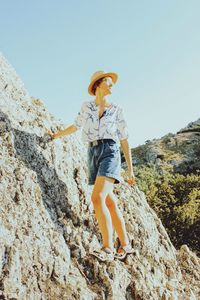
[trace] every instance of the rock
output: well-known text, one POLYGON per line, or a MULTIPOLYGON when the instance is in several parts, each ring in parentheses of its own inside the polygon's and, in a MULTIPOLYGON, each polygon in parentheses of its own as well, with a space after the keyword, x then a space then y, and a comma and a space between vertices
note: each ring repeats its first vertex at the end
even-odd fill
MULTIPOLYGON (((3 56, 0 55, 0 190, 0 273, 1 299, 46 299, 50 300, 61 299, 80 299, 84 300, 101 299, 159 299, 191 299, 199 299, 200 287, 200 262, 198 257, 184 245, 178 252, 173 246, 164 227, 154 211, 149 206, 144 195, 136 186, 128 189, 126 184, 120 184, 115 190, 128 230, 129 237, 134 240, 135 253, 131 255, 123 262, 116 260, 110 263, 101 263, 94 257, 90 256, 88 252, 91 247, 100 247, 101 239, 91 202, 91 196, 92 188, 87 185, 87 163, 86 150, 80 140, 74 135, 63 137, 58 140, 50 140, 46 134, 49 129, 57 131, 65 126, 50 114, 42 101, 38 98, 30 97, 19 77, 3 56)), ((145 159, 166 159, 164 155, 157 146, 145 159)), ((152 146, 148 141, 147 147, 152 146)))
POLYGON ((133 158, 133 164, 138 165, 154 164, 160 168, 168 168, 168 167, 172 168, 173 172, 177 172, 183 174, 196 173, 200 168, 200 162, 199 158, 200 152, 200 118, 196 121, 191 123, 185 128, 181 130, 176 134, 168 134, 163 137, 159 139, 155 139, 137 147, 132 149, 131 150, 133 158))

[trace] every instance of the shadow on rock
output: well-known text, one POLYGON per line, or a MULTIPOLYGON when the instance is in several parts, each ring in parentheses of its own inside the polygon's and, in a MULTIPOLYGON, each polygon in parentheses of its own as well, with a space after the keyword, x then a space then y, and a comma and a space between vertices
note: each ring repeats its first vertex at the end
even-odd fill
POLYGON ((81 222, 80 219, 74 211, 73 213, 72 206, 68 200, 68 189, 65 183, 60 180, 54 168, 49 166, 48 162, 43 155, 39 151, 37 147, 39 146, 43 148, 48 147, 48 142, 52 140, 48 134, 43 137, 39 137, 35 134, 32 134, 12 128, 11 123, 7 115, 0 110, 0 136, 7 132, 12 132, 14 137, 14 145, 16 152, 17 157, 24 162, 27 168, 36 172, 38 184, 40 185, 42 196, 43 201, 45 206, 48 211, 53 222, 59 225, 58 218, 63 214, 68 218, 72 220, 74 226, 80 226, 81 222))

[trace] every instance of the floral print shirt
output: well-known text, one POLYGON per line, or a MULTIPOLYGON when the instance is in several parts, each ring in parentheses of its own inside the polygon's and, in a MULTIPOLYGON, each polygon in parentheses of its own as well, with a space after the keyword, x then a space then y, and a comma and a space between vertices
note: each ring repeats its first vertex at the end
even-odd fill
POLYGON ((82 139, 85 144, 88 144, 88 142, 93 141, 100 139, 105 139, 109 138, 115 140, 118 144, 119 140, 128 139, 129 135, 126 122, 123 113, 123 109, 119 106, 113 103, 112 102, 110 107, 105 107, 104 113, 99 118, 99 106, 93 101, 85 101, 82 105, 80 110, 74 121, 74 125, 79 129, 82 128, 82 139))

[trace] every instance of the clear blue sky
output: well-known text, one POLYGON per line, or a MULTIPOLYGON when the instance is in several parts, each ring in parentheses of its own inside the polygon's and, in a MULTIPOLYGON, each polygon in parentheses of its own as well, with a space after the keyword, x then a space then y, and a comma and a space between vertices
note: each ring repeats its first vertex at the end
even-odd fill
POLYGON ((108 99, 119 104, 123 107, 130 134, 129 142, 132 147, 142 144, 148 139, 158 138, 170 132, 174 133, 199 117, 200 113, 200 17, 200 1, 172 0, 165 1, 145 0, 100 0, 42 0, 26 1, 0 0, 1 13, 0 24, 0 43, 1 51, 14 67, 24 83, 31 96, 42 99, 49 111, 68 126, 72 123, 80 108, 82 102, 94 98, 87 93, 87 89, 92 73, 98 70, 118 72, 119 79, 108 99))

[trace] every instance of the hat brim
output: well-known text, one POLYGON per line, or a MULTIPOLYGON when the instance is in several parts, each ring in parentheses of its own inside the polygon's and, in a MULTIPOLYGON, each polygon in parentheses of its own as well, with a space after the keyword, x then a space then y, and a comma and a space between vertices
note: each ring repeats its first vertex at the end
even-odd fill
POLYGON ((102 78, 107 77, 111 77, 113 82, 116 83, 117 79, 118 79, 118 75, 115 73, 105 73, 101 74, 98 76, 92 81, 91 82, 88 87, 88 90, 89 94, 95 96, 95 95, 92 91, 93 86, 96 81, 102 78))

